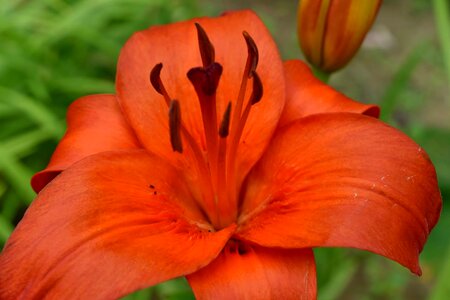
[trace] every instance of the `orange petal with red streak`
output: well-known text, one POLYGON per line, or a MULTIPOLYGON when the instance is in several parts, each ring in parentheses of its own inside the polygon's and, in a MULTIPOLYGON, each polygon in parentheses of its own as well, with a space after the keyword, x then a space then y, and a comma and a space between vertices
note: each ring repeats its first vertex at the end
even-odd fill
POLYGON ((306 116, 313 114, 335 112, 347 112, 360 113, 378 118, 380 111, 379 107, 375 105, 370 105, 357 102, 349 98, 323 83, 315 77, 308 66, 300 60, 288 60, 284 64, 286 79, 286 104, 281 117, 279 127, 283 126, 306 116))
POLYGON ((140 144, 136 137, 124 118, 114 95, 91 95, 79 99, 72 103, 68 110, 67 119, 68 127, 65 135, 54 152, 48 165, 44 170, 34 175, 31 181, 33 189, 38 192, 62 171, 69 167, 74 163, 90 155, 105 151, 127 149, 135 149, 140 148, 140 144))
POLYGON ((254 246, 235 246, 240 249, 232 248, 228 245, 214 261, 204 268, 192 274, 187 277, 197 299, 205 300, 210 299, 218 300, 223 299, 301 299, 308 300, 316 299, 316 270, 312 249, 297 250, 273 249, 254 246))
POLYGON ((179 173, 156 157, 141 151, 117 151, 93 155, 71 166, 51 182, 38 196, 32 204, 8 241, 0 257, 0 299, 41 299, 47 297, 51 299, 115 299, 133 291, 147 287, 169 279, 194 272, 208 264, 219 254, 234 230, 234 225, 217 232, 213 232, 190 196, 189 189, 179 173))
POLYGON ((409 268, 412 272, 420 274, 418 257, 432 229, 439 218, 442 202, 437 182, 435 170, 424 150, 401 132, 373 118, 357 114, 344 113, 314 115, 303 118, 279 131, 264 156, 249 176, 240 219, 240 238, 268 247, 298 248, 309 247, 353 247, 371 251, 392 259, 409 268))

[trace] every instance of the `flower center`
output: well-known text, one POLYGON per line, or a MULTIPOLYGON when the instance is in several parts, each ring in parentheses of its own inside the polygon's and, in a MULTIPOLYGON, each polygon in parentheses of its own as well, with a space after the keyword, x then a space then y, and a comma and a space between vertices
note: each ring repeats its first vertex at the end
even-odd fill
POLYGON ((181 116, 181 106, 179 101, 170 97, 161 80, 162 63, 155 65, 150 74, 150 80, 154 89, 163 96, 169 109, 169 124, 170 140, 173 151, 183 153, 183 142, 187 145, 197 164, 201 186, 205 189, 202 200, 198 202, 214 228, 221 229, 236 221, 238 212, 238 200, 237 163, 236 158, 239 143, 252 106, 261 100, 263 93, 262 83, 256 71, 259 56, 256 44, 247 32, 243 32, 248 51, 247 59, 234 108, 230 100, 222 116, 218 119, 216 95, 217 89, 223 69, 221 65, 215 61, 215 50, 204 29, 196 22, 198 42, 203 66, 192 68, 186 73, 195 90, 200 104, 203 127, 207 148, 203 150, 183 124, 181 116), (246 91, 249 80, 252 80, 252 94, 246 99, 246 91))

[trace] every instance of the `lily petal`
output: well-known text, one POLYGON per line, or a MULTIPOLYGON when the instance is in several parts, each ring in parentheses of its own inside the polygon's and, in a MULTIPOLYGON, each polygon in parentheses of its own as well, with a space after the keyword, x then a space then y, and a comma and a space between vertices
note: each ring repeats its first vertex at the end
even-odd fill
POLYGON ((313 253, 311 249, 298 250, 294 249, 273 249, 254 246, 238 246, 231 248, 229 244, 214 261, 204 268, 187 276, 189 282, 197 299, 269 299, 316 299, 316 271, 313 253))
MULTIPOLYGON (((259 62, 257 71, 264 87, 264 93, 260 102, 253 107, 244 129, 241 145, 238 150, 238 175, 246 174, 261 155, 277 125, 284 103, 284 79, 282 63, 275 44, 261 20, 252 11, 239 11, 225 14, 217 18, 200 18, 163 26, 154 26, 148 29, 134 34, 122 49, 118 62, 116 86, 120 103, 133 128, 146 148, 176 165, 181 165, 186 157, 173 152, 170 143, 167 115, 167 106, 162 96, 155 91, 149 81, 149 73, 156 64, 163 63, 161 79, 171 98, 179 100, 181 109, 182 119, 187 129, 204 149, 205 141, 199 103, 194 88, 187 77, 187 73, 191 68, 201 66, 202 62, 199 49, 195 23, 199 23, 203 27, 215 49, 215 60, 224 67, 217 91, 217 119, 221 120, 228 104, 231 100, 232 112, 235 106, 246 62, 248 50, 242 32, 246 30, 255 42, 259 50, 259 62)), ((250 97, 251 80, 247 88, 247 97, 250 97)))
POLYGON ((218 232, 210 232, 201 213, 192 205, 188 188, 177 172, 157 158, 142 151, 116 151, 93 155, 71 166, 51 182, 37 197, 8 241, 0 257, 0 299, 41 299, 45 297, 52 299, 114 299, 131 292, 172 278, 194 272, 212 261, 220 252, 234 230, 235 224, 218 232))
POLYGON ((279 127, 286 125, 308 115, 321 113, 338 112, 346 112, 359 113, 377 118, 379 117, 380 111, 379 107, 375 105, 370 105, 357 102, 349 98, 328 86, 315 77, 309 67, 303 62, 299 60, 289 60, 284 63, 286 82, 287 97, 286 104, 281 117, 279 127))
POLYGON ((442 203, 434 168, 424 150, 401 132, 373 118, 357 114, 345 113, 311 115, 283 128, 277 135, 260 162, 250 174, 243 204, 243 213, 239 219, 240 229, 239 237, 263 246, 291 248, 312 247, 353 247, 371 251, 397 261, 415 273, 420 274, 418 257, 431 230, 438 220, 442 203))
POLYGON ((50 162, 44 170, 34 175, 31 182, 33 188, 37 193, 43 188, 54 178, 61 172, 76 162, 90 155, 101 152, 110 150, 133 149, 140 148, 140 144, 133 132, 125 120, 123 116, 115 96, 113 95, 93 95, 82 97, 71 104, 68 110, 67 119, 68 127, 65 135, 59 144, 51 158, 50 162))

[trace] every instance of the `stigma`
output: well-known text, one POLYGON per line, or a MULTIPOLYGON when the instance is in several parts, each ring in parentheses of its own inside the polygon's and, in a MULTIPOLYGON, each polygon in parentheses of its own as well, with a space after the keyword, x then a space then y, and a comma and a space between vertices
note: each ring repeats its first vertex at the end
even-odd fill
POLYGON ((249 33, 243 32, 243 43, 245 42, 247 49, 247 59, 240 84, 236 87, 237 99, 230 99, 222 113, 217 112, 217 92, 224 66, 215 60, 215 49, 203 27, 195 22, 199 50, 201 58, 201 65, 192 67, 186 74, 196 93, 200 105, 205 144, 195 139, 183 123, 182 118, 183 99, 172 98, 168 93, 161 79, 163 63, 156 64, 150 72, 150 82, 156 92, 162 96, 168 108, 169 139, 172 150, 184 155, 185 149, 194 158, 202 185, 205 189, 201 199, 196 200, 215 229, 223 228, 235 222, 238 214, 239 197, 239 189, 237 181, 237 163, 236 159, 238 147, 252 106, 257 104, 263 97, 263 85, 257 71, 259 57, 258 48, 249 33), (251 95, 246 97, 247 86, 251 86, 251 95))

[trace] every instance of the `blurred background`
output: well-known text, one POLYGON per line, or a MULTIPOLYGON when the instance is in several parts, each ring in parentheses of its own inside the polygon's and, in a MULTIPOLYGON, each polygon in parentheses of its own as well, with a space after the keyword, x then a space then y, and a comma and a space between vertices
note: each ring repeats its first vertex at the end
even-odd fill
MULTIPOLYGON (((65 114, 68 105, 80 96, 96 93, 114 93, 115 66, 121 46, 134 31, 144 29, 153 24, 164 24, 203 15, 215 16, 228 9, 251 8, 259 14, 274 36, 284 59, 302 58, 296 35, 296 19, 297 1, 244 0, 238 1, 168 0, 0 0, 0 249, 35 196, 28 183, 32 175, 45 167, 58 141, 65 132, 65 114)), ((345 69, 331 76, 330 85, 358 101, 380 104, 383 120, 404 131, 428 152, 437 169, 444 202, 444 208, 440 221, 432 233, 421 256, 422 276, 417 278, 404 268, 384 258, 360 251, 341 249, 316 249, 319 300, 344 299, 450 299, 450 211, 446 208, 450 197, 450 75, 446 69, 442 42, 450 37, 450 30, 441 17, 448 18, 448 6, 442 5, 446 0, 392 0, 384 2, 376 22, 355 59, 345 69)), ((179 279, 130 295, 126 299, 193 299, 186 281, 179 279)))

